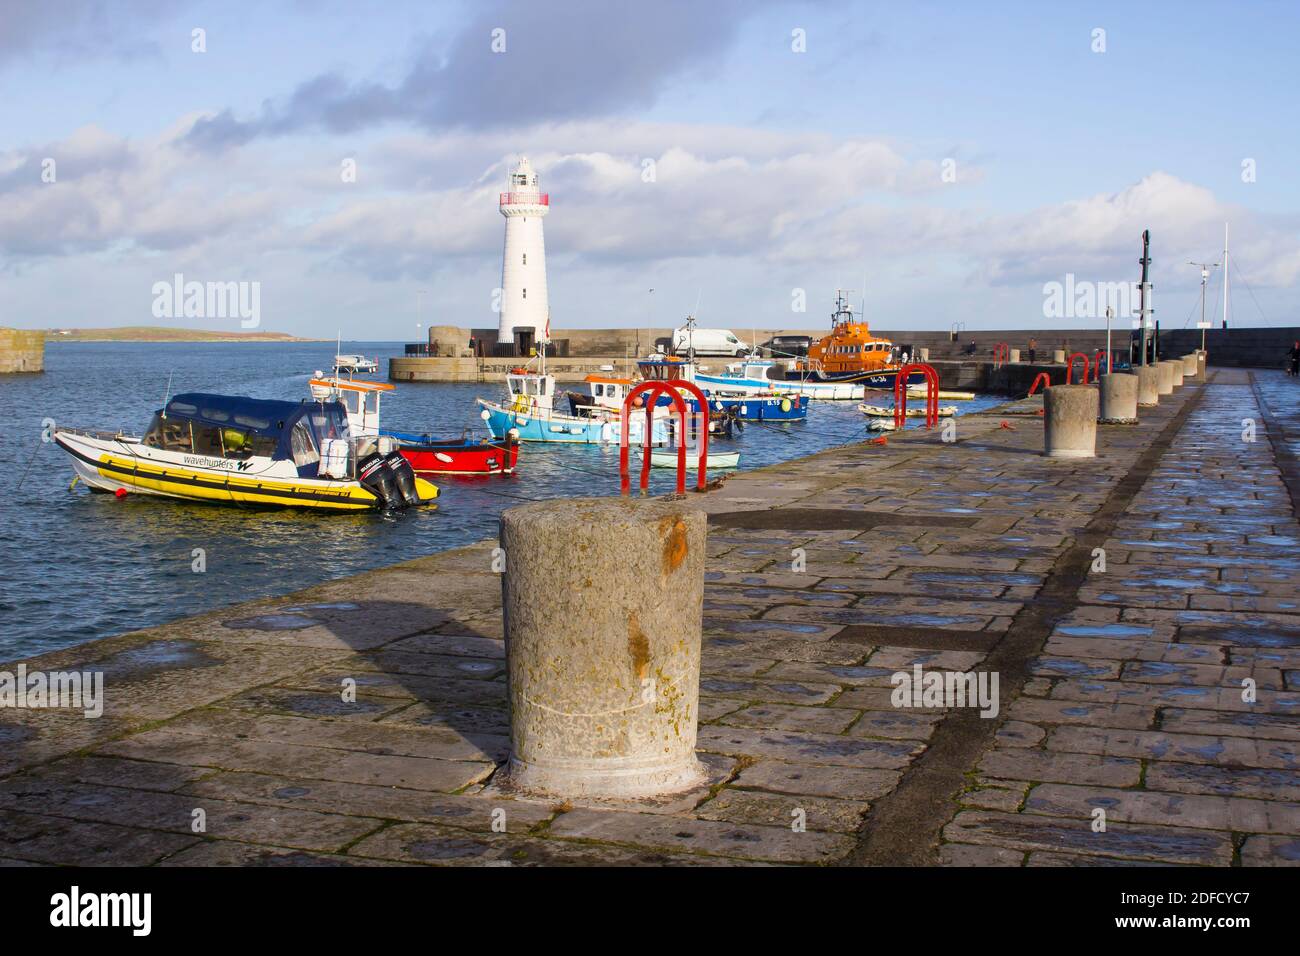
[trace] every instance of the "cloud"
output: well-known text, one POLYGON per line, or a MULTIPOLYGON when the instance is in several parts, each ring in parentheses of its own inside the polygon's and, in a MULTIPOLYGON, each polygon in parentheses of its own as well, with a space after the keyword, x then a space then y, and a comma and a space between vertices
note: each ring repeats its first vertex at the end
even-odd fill
MULTIPOLYGON (((1225 219, 1234 222, 1234 254, 1256 290, 1300 282, 1300 245, 1292 219, 1247 211, 1225 203, 1203 187, 1157 171, 1116 192, 1063 200, 1021 213, 991 213, 978 203, 981 168, 965 161, 958 183, 944 183, 934 159, 887 140, 701 124, 583 121, 541 125, 526 131, 459 129, 436 135, 405 133, 357 149, 358 181, 343 183, 330 143, 290 136, 217 154, 196 153, 184 143, 194 118, 182 117, 154 136, 132 141, 89 126, 60 141, 0 154, 0 269, 63 261, 73 270, 95 255, 162 277, 181 270, 205 279, 262 278, 294 302, 309 284, 378 289, 437 279, 440 300, 488 301, 482 285, 498 282, 503 227, 495 203, 522 143, 552 198, 545 232, 553 284, 611 289, 631 275, 653 274, 665 288, 673 278, 723 287, 755 282, 817 286, 866 272, 898 289, 927 289, 927 309, 944 300, 975 299, 991 310, 1009 297, 1032 308, 1042 284, 1070 273, 1100 282, 1135 279, 1141 229, 1153 230, 1157 288, 1175 288, 1192 281, 1184 262, 1216 255, 1225 219), (40 183, 40 160, 45 155, 58 158, 58 182, 40 183)), ((569 303, 571 316, 600 324, 596 303, 569 303)))
POLYGON ((176 13, 178 5, 164 0, 60 0, 56 2, 32 2, 28 0, 0 0, 0 69, 31 56, 48 55, 61 62, 81 62, 98 58, 132 59, 157 54, 157 45, 138 36, 137 25, 176 13))
POLYGON ((1109 281, 1137 278, 1141 231, 1151 230, 1154 267, 1167 283, 1185 269, 1188 260, 1203 261, 1221 250, 1224 222, 1233 222, 1239 262, 1249 263, 1253 282, 1263 285, 1285 287, 1300 281, 1300 243, 1296 239, 1294 217, 1267 216, 1220 201, 1207 189, 1158 170, 1122 190, 1054 204, 1027 213, 990 219, 980 277, 991 285, 1010 285, 1059 279, 1068 272, 1109 281))
POLYGON ((241 119, 228 110, 197 120, 188 140, 198 148, 221 148, 310 129, 346 134, 384 122, 403 121, 429 130, 530 127, 541 122, 613 115, 653 105, 668 82, 683 76, 710 76, 746 20, 767 4, 767 0, 659 0, 653 3, 611 3, 606 0, 570 0, 562 5, 539 4, 532 0, 500 0, 479 6, 473 19, 451 41, 425 40, 405 76, 392 86, 369 80, 350 81, 336 73, 321 74, 300 85, 286 98, 265 103, 259 115, 241 119))

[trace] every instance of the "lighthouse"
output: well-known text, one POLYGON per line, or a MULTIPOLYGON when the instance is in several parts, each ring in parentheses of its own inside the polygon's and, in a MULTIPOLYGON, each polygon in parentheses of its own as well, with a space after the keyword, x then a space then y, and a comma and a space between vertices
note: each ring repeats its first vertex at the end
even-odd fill
POLYGON ((506 220, 498 343, 514 343, 520 355, 525 355, 541 341, 549 339, 548 301, 543 230, 543 220, 549 209, 549 195, 539 191, 538 178, 526 157, 522 157, 509 178, 507 191, 500 194, 499 210, 506 220))

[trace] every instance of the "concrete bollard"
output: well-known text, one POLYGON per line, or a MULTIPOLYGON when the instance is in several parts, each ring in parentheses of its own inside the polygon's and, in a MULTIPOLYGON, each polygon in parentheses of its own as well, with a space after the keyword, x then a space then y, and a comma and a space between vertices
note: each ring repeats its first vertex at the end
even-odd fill
POLYGON ((1183 365, 1181 359, 1168 360, 1171 370, 1172 383, 1174 388, 1182 387, 1183 381, 1183 365))
POLYGON ((1044 391, 1044 454, 1051 458, 1094 458, 1098 411, 1098 388, 1086 385, 1056 385, 1044 391))
POLYGON ((1010 349, 1010 356, 1009 361, 1012 363, 1019 363, 1021 360, 1021 351, 1018 349, 1010 349))
POLYGON ((1197 353, 1193 352, 1185 355, 1181 357, 1184 382, 1188 379, 1194 379, 1197 373, 1197 353))
POLYGON ((1197 363, 1196 380, 1200 383, 1205 383, 1207 372, 1208 352, 1204 350, 1198 350, 1197 354, 1197 363))
POLYGON ((1159 395, 1159 372, 1155 366, 1139 366, 1137 370, 1138 382, 1138 405, 1153 406, 1158 405, 1159 395))
POLYGON ((1064 364, 1066 360, 1066 355, 1065 351, 1061 349, 1053 350, 1052 357, 1053 364, 1064 364))
POLYGON ((1136 374, 1126 373, 1101 374, 1099 381, 1100 402, 1099 421, 1106 423, 1118 423, 1129 424, 1137 422, 1138 393, 1139 378, 1136 374))
POLYGON ((540 502, 506 510, 500 517, 500 542, 507 566, 502 582, 512 741, 507 781, 511 787, 565 797, 637 798, 687 790, 706 780, 705 769, 694 753, 697 729, 706 528, 705 514, 680 503, 619 498, 588 498, 540 502))
POLYGON ((929 362, 929 349, 926 347, 920 347, 918 350, 918 362, 929 362))
POLYGON ((1172 369, 1170 365, 1167 361, 1161 360, 1154 366, 1158 375, 1158 392, 1161 396, 1173 394, 1173 378, 1172 369))

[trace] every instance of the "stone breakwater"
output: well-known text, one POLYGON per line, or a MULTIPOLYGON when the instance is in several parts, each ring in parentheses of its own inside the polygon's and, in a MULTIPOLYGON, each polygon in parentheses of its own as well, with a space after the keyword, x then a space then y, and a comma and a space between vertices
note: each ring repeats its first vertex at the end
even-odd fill
POLYGON ((493 541, 25 661, 28 670, 104 673, 103 717, 50 708, 0 711, 0 858, 9 863, 228 864, 833 864, 1058 865, 1123 863, 1293 865, 1300 859, 1300 569, 1295 444, 1300 433, 1300 390, 1279 374, 1223 370, 1141 409, 1137 426, 1098 426, 1096 459, 1044 458, 1040 399, 959 420, 954 443, 920 429, 739 475, 689 503, 709 511, 697 749, 708 784, 670 799, 615 802, 526 800, 498 785, 510 735, 499 579, 493 541), (998 673, 996 718, 967 706, 897 706, 897 676, 898 673, 998 673))
POLYGON ((42 372, 44 368, 44 332, 37 330, 31 330, 0 328, 0 373, 42 372))

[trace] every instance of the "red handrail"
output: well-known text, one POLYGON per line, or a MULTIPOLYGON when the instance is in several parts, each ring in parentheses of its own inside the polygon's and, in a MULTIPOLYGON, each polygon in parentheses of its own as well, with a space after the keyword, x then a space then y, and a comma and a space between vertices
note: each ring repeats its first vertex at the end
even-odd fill
POLYGON ((1050 375, 1046 372, 1040 372, 1033 381, 1027 397, 1032 397, 1041 383, 1044 388, 1050 388, 1051 384, 1050 375))
POLYGON ((621 495, 630 494, 629 453, 629 410, 635 398, 643 393, 650 393, 645 402, 646 420, 640 488, 643 492, 648 488, 653 438, 653 412, 660 394, 668 392, 673 400, 673 409, 678 414, 681 425, 678 443, 677 494, 685 494, 687 417, 686 404, 678 389, 686 388, 695 396, 707 421, 701 430, 700 451, 698 466, 698 489, 704 490, 707 483, 706 471, 708 438, 707 417, 708 402, 702 390, 692 383, 684 380, 674 380, 643 383, 630 389, 622 406, 620 434, 620 473, 621 495))
POLYGON ((995 368, 1003 364, 1008 364, 1010 361, 1010 347, 1008 343, 1003 342, 1001 343, 996 343, 993 348, 993 361, 995 368))
POLYGON ((907 379, 911 371, 918 370, 923 371, 926 382, 926 429, 936 427, 938 420, 938 406, 939 378, 937 372, 929 364, 914 363, 902 366, 896 374, 895 387, 895 427, 900 430, 906 426, 907 379))
POLYGON ((1073 367, 1076 358, 1082 359, 1084 364, 1083 376, 1080 384, 1088 384, 1090 377, 1090 366, 1089 359, 1086 353, 1080 352, 1075 352, 1070 355, 1068 360, 1065 384, 1071 384, 1073 367))

